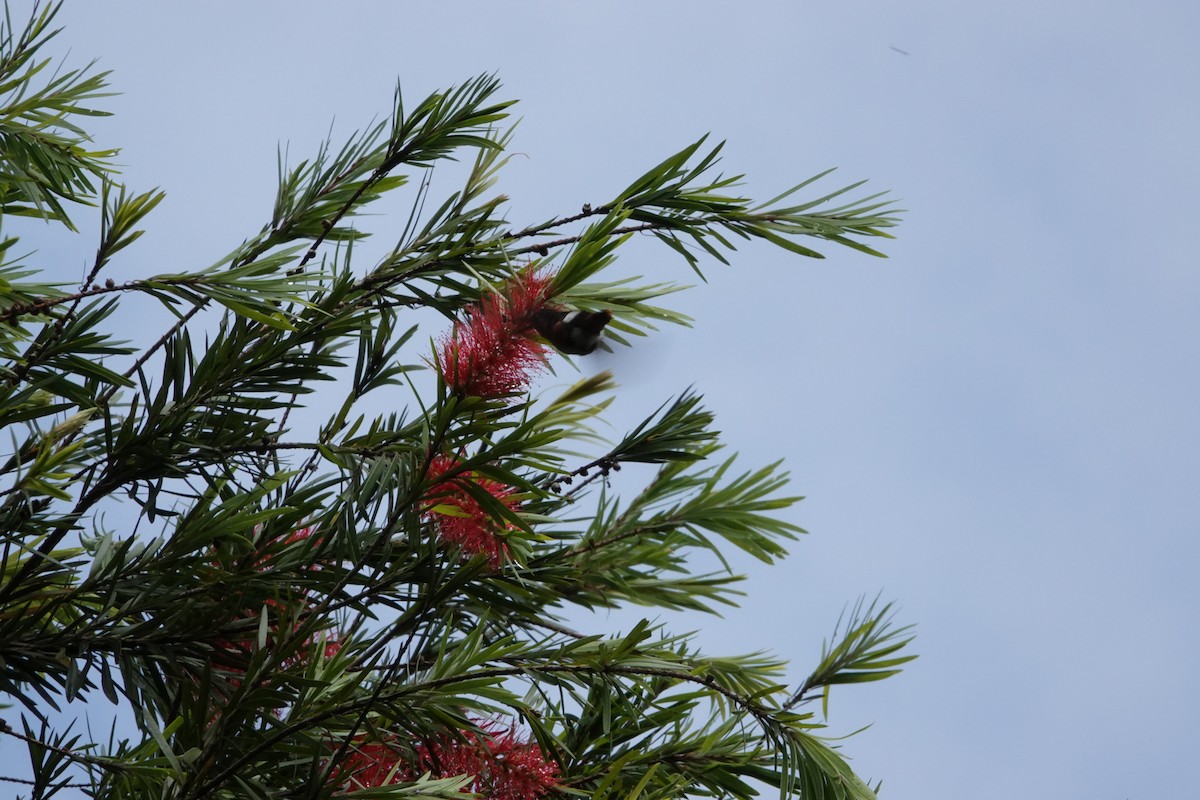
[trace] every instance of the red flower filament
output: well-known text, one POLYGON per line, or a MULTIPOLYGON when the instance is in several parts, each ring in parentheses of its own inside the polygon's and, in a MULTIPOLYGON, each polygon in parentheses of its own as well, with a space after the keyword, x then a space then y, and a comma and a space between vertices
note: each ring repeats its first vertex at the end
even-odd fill
MULTIPOLYGON (((517 492, 515 488, 470 472, 461 472, 450 478, 442 478, 459 465, 458 459, 445 455, 438 455, 431 459, 429 470, 432 482, 422 502, 426 516, 436 522, 441 540, 458 545, 466 556, 486 554, 493 569, 499 567, 508 556, 508 548, 503 539, 499 524, 462 485, 466 480, 486 492, 507 508, 515 510, 520 502, 512 496, 517 492)), ((504 531, 515 529, 512 524, 504 524, 504 531)))
POLYGON ((483 732, 463 732, 461 737, 445 736, 429 742, 418 743, 410 764, 401 760, 408 756, 390 743, 382 741, 368 742, 357 746, 348 758, 342 774, 348 773, 350 787, 377 787, 394 783, 411 782, 428 772, 434 779, 470 774, 474 779, 464 788, 488 800, 537 800, 557 785, 558 769, 555 763, 547 759, 536 743, 521 739, 511 730, 492 730, 488 725, 483 732))
POLYGON ((531 337, 533 315, 545 304, 550 283, 550 278, 531 269, 516 274, 498 293, 484 295, 479 304, 469 308, 465 322, 457 322, 450 333, 439 342, 435 365, 447 385, 458 394, 491 398, 523 391, 532 376, 545 365, 546 346, 531 337))
MULTIPOLYGON (((241 664, 248 658, 256 646, 257 636, 256 630, 250 630, 246 635, 235 640, 220 639, 214 642, 214 664, 229 672, 242 672, 241 664)), ((286 617, 293 617, 302 613, 308 601, 308 589, 292 588, 289 597, 279 599, 269 598, 264 601, 268 609, 268 646, 273 646, 279 636, 279 623, 286 617)), ((324 636, 311 638, 304 643, 310 653, 298 652, 285 658, 281 666, 288 668, 300 665, 319 650, 329 657, 337 653, 342 645, 332 632, 324 636)), ((314 529, 310 526, 290 532, 279 539, 286 545, 308 540, 314 529)), ((265 553, 257 559, 254 566, 261 571, 268 569, 271 556, 265 553)), ((242 619, 257 619, 261 611, 254 609, 244 609, 242 619)), ((292 621, 293 630, 299 626, 299 621, 292 621)), ((310 569, 320 569, 315 566, 310 569)))

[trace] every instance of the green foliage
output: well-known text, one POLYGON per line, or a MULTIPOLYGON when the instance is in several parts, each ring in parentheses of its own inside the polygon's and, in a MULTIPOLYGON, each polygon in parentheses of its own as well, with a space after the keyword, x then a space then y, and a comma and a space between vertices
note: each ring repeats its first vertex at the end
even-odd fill
POLYGON ((95 194, 95 183, 102 181, 111 168, 112 150, 88 150, 90 139, 75 118, 106 114, 90 106, 92 101, 105 97, 105 73, 95 73, 89 68, 45 75, 53 59, 38 57, 39 50, 59 31, 49 28, 59 8, 57 4, 35 11, 23 29, 16 30, 6 3, 4 24, 0 29, 0 150, 5 155, 0 166, 0 220, 7 214, 39 217, 60 222, 74 230, 61 201, 88 204, 95 194))
POLYGON ((854 606, 844 622, 840 619, 830 640, 823 644, 820 663, 809 677, 805 680, 787 705, 793 706, 811 699, 808 693, 815 689, 820 690, 826 714, 828 710, 829 690, 832 685, 878 681, 899 673, 902 665, 914 659, 916 655, 897 655, 912 641, 911 626, 894 627, 891 603, 877 609, 877 601, 864 608, 861 601, 854 606))
POLYGON ((580 633, 567 626, 573 609, 636 606, 709 612, 737 601, 729 546, 772 564, 801 530, 777 516, 795 502, 779 463, 738 473, 698 395, 687 390, 611 443, 595 432, 615 389, 609 374, 584 378, 555 398, 464 396, 418 375, 432 363, 414 309, 430 308, 451 319, 535 269, 548 277, 548 302, 614 314, 607 339, 618 344, 685 316, 654 303, 682 288, 670 282, 600 279, 632 233, 650 232, 699 273, 704 255, 726 263, 739 240, 760 239, 807 257, 818 254, 799 241, 823 240, 878 255, 863 241, 886 236, 895 212, 877 195, 829 206, 855 186, 790 206, 777 205, 811 180, 760 206, 730 193, 739 179, 714 175, 720 149, 697 141, 653 168, 608 202, 520 229, 509 224, 496 185, 511 135, 497 79, 485 75, 407 107, 398 91, 391 118, 290 167, 281 155, 279 190, 267 222, 216 263, 117 283, 102 278, 113 259, 130 257, 163 192, 134 192, 117 181, 110 151, 92 150, 81 123, 104 93, 104 74, 85 69, 44 77, 53 3, 0 33, 0 215, 36 216, 74 231, 63 202, 97 205, 101 230, 93 268, 77 288, 42 281, 40 268, 0 236, 0 424, 10 444, 0 458, 0 686, 21 718, 0 733, 28 744, 29 768, 3 775, 43 798, 69 786, 103 798, 461 797, 469 778, 432 775, 352 791, 342 770, 366 742, 395 740, 402 748, 479 728, 480 720, 517 719, 558 771, 556 794, 597 798, 752 797, 765 786, 812 800, 873 797, 801 707, 812 692, 891 676, 908 660, 906 628, 892 628, 890 606, 859 605, 837 629, 808 680, 789 689, 786 666, 763 654, 708 656, 691 639, 643 621, 624 634, 580 633), (413 210, 394 247, 372 266, 351 268, 351 244, 367 234, 346 222, 385 193, 412 191, 413 210), (139 303, 162 306, 174 322, 142 340, 117 340, 114 315, 139 303), (448 158, 470 163, 463 187, 440 203, 428 202, 427 168, 448 158), (104 708, 103 697, 133 720, 104 740, 70 717, 104 708), (505 557, 495 564, 446 533, 472 523, 493 538, 505 557), (630 501, 614 496, 612 474, 633 463, 655 471, 630 501), (721 570, 697 576, 689 559, 696 549, 717 557, 721 570))

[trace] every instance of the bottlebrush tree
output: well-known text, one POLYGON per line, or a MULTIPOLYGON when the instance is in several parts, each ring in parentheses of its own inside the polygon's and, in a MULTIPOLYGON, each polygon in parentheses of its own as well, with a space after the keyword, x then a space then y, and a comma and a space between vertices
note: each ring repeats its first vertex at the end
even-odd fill
POLYGON ((810 238, 877 254, 863 242, 886 236, 895 212, 878 196, 841 200, 852 187, 806 201, 756 203, 732 193, 737 178, 713 176, 720 148, 694 143, 641 175, 612 200, 526 227, 505 220, 505 197, 493 193, 511 136, 496 79, 485 75, 407 106, 398 95, 389 119, 282 171, 269 219, 213 265, 118 282, 107 272, 164 195, 121 186, 110 150, 95 150, 82 126, 105 91, 103 73, 44 70, 54 4, 0 36, 0 221, 31 216, 74 232, 70 216, 97 206, 101 230, 94 263, 81 285, 63 285, 6 231, 0 275, 1 425, 7 436, 0 474, 0 688, 5 694, 3 779, 31 798, 65 792, 105 798, 461 798, 744 798, 771 791, 812 799, 873 797, 821 732, 821 699, 832 685, 877 680, 898 672, 910 637, 885 606, 860 604, 837 625, 806 678, 766 655, 709 656, 691 639, 645 621, 624 632, 576 630, 585 610, 638 606, 706 613, 734 601, 735 574, 693 575, 688 556, 731 546, 773 563, 800 528, 778 515, 793 503, 778 463, 742 473, 719 450, 710 415, 691 391, 665 402, 616 442, 594 433, 614 388, 609 374, 589 375, 558 394, 532 394, 534 378, 572 354, 586 376, 590 349, 630 345, 656 323, 685 321, 656 302, 676 286, 601 277, 634 232, 654 237, 698 271, 703 257, 725 262, 740 240, 763 240, 811 258, 810 238), (410 191, 414 205, 391 250, 372 264, 351 263, 355 216, 386 194, 410 191), (157 302, 174 314, 172 323, 129 344, 118 340, 122 308, 157 302), (420 177, 446 158, 466 161, 464 186, 437 200, 420 177), (629 499, 618 499, 612 474, 628 464, 650 465, 649 480, 629 499), (383 392, 392 414, 371 413, 369 401, 383 392))

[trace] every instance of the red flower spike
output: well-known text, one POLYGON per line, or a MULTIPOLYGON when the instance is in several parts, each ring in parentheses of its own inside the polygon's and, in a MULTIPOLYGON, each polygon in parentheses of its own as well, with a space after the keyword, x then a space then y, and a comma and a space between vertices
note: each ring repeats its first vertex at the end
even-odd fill
POLYGON ((318 641, 317 644, 322 644, 321 648, 324 656, 327 660, 337 655, 343 647, 343 643, 334 636, 327 636, 322 643, 318 641))
POLYGON ((475 790, 494 800, 534 800, 544 794, 555 786, 558 773, 557 765, 547 759, 535 742, 521 741, 509 730, 499 734, 493 734, 486 741, 488 757, 484 759, 486 769, 477 775, 475 790))
POLYGON ((523 391, 531 377, 545 365, 546 346, 532 338, 534 316, 545 305, 551 278, 537 271, 525 270, 511 278, 498 293, 485 295, 479 304, 468 309, 466 321, 456 323, 450 334, 439 342, 435 365, 447 385, 457 393, 490 398, 523 391))
MULTIPOLYGON (((496 522, 471 494, 461 486, 461 482, 470 481, 508 508, 515 510, 520 502, 512 497, 517 490, 508 485, 467 472, 462 472, 450 479, 440 479, 458 466, 460 462, 451 456, 437 455, 431 459, 429 470, 432 483, 421 503, 427 517, 436 520, 441 540, 459 545, 466 555, 487 554, 492 569, 498 568, 508 556, 508 549, 501 536, 496 522), (436 510, 438 506, 456 508, 456 514, 436 510)), ((514 526, 506 525, 505 530, 512 530, 514 526)))
POLYGON ((555 763, 547 759, 536 743, 521 739, 511 730, 488 724, 482 732, 464 732, 461 737, 444 736, 429 742, 418 742, 415 747, 415 757, 410 764, 401 761, 405 754, 391 742, 379 741, 362 743, 356 747, 339 774, 349 774, 348 788, 385 786, 391 783, 411 782, 428 772, 434 779, 468 774, 474 777, 467 789, 487 800, 536 800, 557 786, 558 769, 555 763))
POLYGON ((401 762, 401 753, 388 743, 379 741, 370 741, 355 745, 342 768, 335 772, 335 780, 340 780, 342 775, 348 776, 347 789, 378 787, 402 781, 411 780, 410 771, 401 762))
MULTIPOLYGON (((241 672, 240 663, 249 658, 254 649, 257 638, 256 632, 249 631, 244 638, 236 641, 215 640, 213 661, 215 665, 230 672, 241 672)), ((279 623, 285 615, 301 613, 307 603, 308 589, 296 588, 292 596, 282 600, 271 598, 264 601, 268 609, 268 646, 272 646, 279 636, 279 623)), ((314 534, 314 526, 308 526, 277 537, 278 541, 289 544, 309 539, 314 534)), ((342 644, 327 634, 322 646, 326 657, 336 654, 342 644)), ((282 667, 291 668, 307 661, 310 654, 298 653, 284 660, 282 667)), ((254 566, 261 571, 268 568, 270 556, 263 554, 255 561, 254 566)), ((244 609, 243 618, 257 618, 262 611, 255 609, 244 609)), ((322 643, 315 639, 310 639, 306 644, 314 655, 322 643)), ((294 629, 300 623, 292 623, 294 629)), ((310 569, 320 569, 315 565, 310 569)))
POLYGON ((506 282, 502 290, 508 312, 513 319, 515 329, 527 333, 532 326, 534 315, 544 307, 548 300, 553 276, 533 269, 527 269, 516 274, 513 278, 506 282))
POLYGON ((293 531, 282 537, 280 537, 284 543, 290 544, 295 542, 302 541, 310 537, 314 530, 314 526, 310 525, 293 531))

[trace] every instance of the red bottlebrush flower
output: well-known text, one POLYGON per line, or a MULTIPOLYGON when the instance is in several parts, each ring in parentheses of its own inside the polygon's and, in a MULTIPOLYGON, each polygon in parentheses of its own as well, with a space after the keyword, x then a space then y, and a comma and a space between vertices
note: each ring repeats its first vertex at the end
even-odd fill
POLYGON ((514 277, 506 282, 502 290, 507 311, 513 319, 515 328, 526 334, 533 323, 533 316, 546 305, 549 296, 553 275, 530 268, 517 273, 514 277))
POLYGON ((493 800, 536 800, 557 784, 558 769, 556 764, 548 760, 536 743, 519 739, 510 729, 498 734, 493 733, 485 740, 486 756, 483 760, 484 769, 477 773, 474 790, 493 800))
POLYGON ((439 342, 435 365, 447 385, 457 393, 490 398, 522 391, 534 373, 545 365, 546 346, 531 337, 534 315, 545 305, 551 278, 532 269, 517 273, 499 292, 485 295, 479 304, 468 309, 466 321, 456 323, 451 333, 439 342))
POLYGON ((342 781, 344 776, 347 790, 378 787, 412 779, 411 772, 403 763, 404 754, 390 743, 382 741, 369 741, 355 744, 341 767, 334 770, 334 780, 342 781))
MULTIPOLYGON (((213 664, 228 672, 239 673, 243 671, 243 665, 256 649, 257 631, 248 629, 244 637, 235 640, 219 639, 214 642, 213 664)), ((343 644, 332 635, 327 633, 324 638, 312 637, 303 642, 304 650, 298 650, 283 659, 280 666, 287 669, 306 663, 318 652, 324 652, 326 658, 336 654, 343 644)), ((267 600, 268 612, 268 633, 266 644, 267 648, 274 648, 281 637, 280 626, 281 618, 287 611, 285 607, 281 612, 281 605, 273 600, 267 600)), ((258 619, 259 613, 248 609, 242 619, 258 619)), ((296 607, 296 613, 303 613, 303 599, 296 607)), ((299 622, 291 622, 293 630, 299 626, 299 622)))
POLYGON ((296 542, 308 539, 312 534, 315 527, 310 525, 291 532, 285 536, 281 537, 282 541, 286 544, 290 544, 296 542))
MULTIPOLYGON (((285 598, 268 598, 264 602, 268 609, 268 646, 273 646, 280 636, 280 621, 302 614, 308 602, 308 590, 301 587, 292 587, 285 598)), ((214 664, 230 672, 242 672, 241 665, 253 652, 257 639, 257 631, 248 629, 244 637, 234 640, 221 639, 214 642, 214 664)), ((310 639, 304 644, 314 655, 318 650, 319 644, 327 657, 336 653, 342 645, 334 638, 327 636, 324 640, 310 639)), ((290 544, 310 538, 314 531, 314 526, 308 526, 277 537, 275 541, 290 544)), ((298 652, 284 660, 282 666, 289 668, 306 662, 311 654, 298 652)), ((271 558, 271 554, 260 554, 253 566, 260 571, 267 569, 271 558)), ((258 619, 262 608, 247 608, 242 611, 242 619, 258 619)), ((292 630, 299 626, 298 621, 291 621, 292 630)), ((317 565, 310 569, 320 569, 317 565)))
POLYGON ((379 787, 390 783, 411 782, 427 772, 436 779, 471 774, 473 781, 465 788, 487 800, 536 800, 557 786, 558 768, 540 749, 536 743, 522 739, 510 729, 499 729, 495 724, 486 724, 482 732, 468 731, 458 737, 444 736, 429 742, 415 743, 413 756, 387 741, 366 742, 356 746, 339 773, 349 775, 348 787, 379 787))
MULTIPOLYGON (((469 481, 493 497, 509 509, 516 509, 520 502, 512 497, 517 491, 514 487, 466 471, 447 479, 442 478, 461 463, 451 456, 437 455, 431 459, 429 471, 432 482, 422 501, 422 506, 427 517, 435 520, 442 540, 459 545, 467 556, 486 554, 493 569, 499 567, 508 555, 508 548, 501 536, 498 524, 470 493, 462 487, 461 482, 469 481)), ((512 530, 514 526, 505 524, 504 530, 512 530)))

